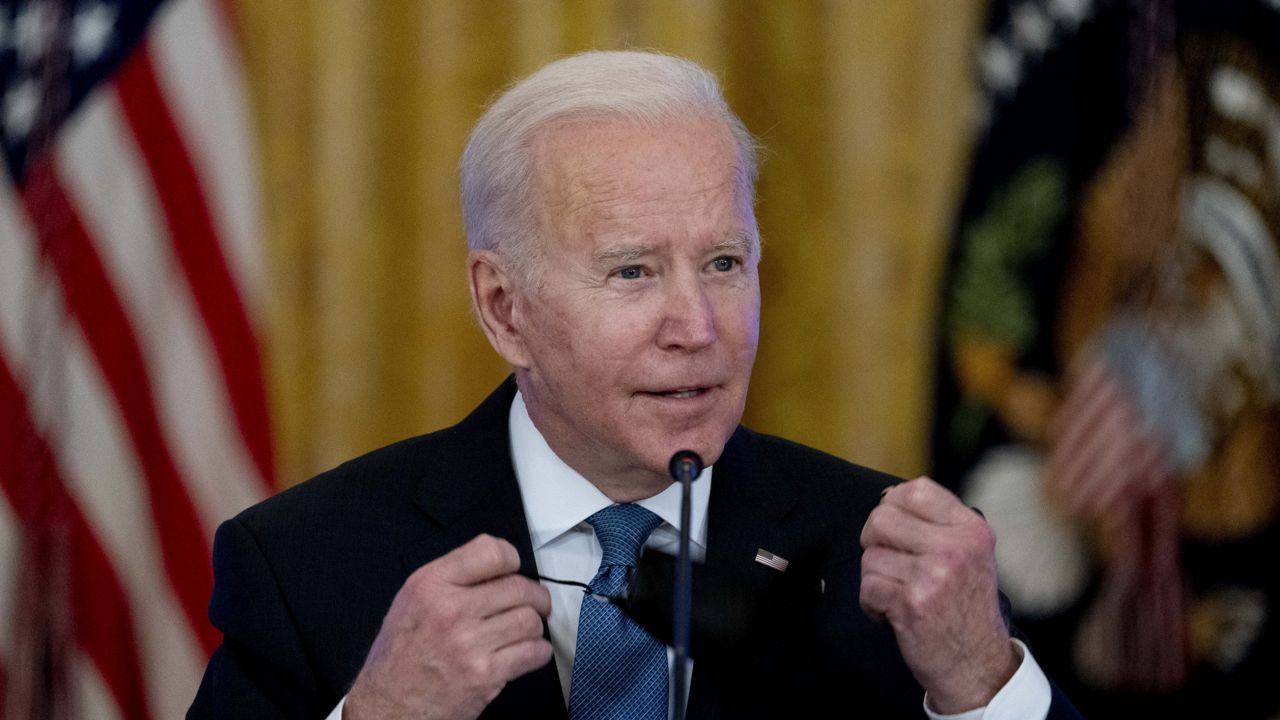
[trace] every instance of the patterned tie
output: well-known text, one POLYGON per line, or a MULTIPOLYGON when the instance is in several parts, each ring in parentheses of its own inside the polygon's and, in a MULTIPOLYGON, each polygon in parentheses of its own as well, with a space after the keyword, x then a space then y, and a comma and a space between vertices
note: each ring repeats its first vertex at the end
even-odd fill
MULTIPOLYGON (((582 602, 570 693, 569 712, 571 720, 666 720, 668 706, 668 667, 665 647, 612 604, 587 596, 582 602)), ((649 535, 662 522, 660 517, 637 505, 624 504, 607 507, 588 518, 603 549, 602 563, 590 586, 596 595, 619 596, 624 590, 629 569, 635 567, 640 548, 649 535)))

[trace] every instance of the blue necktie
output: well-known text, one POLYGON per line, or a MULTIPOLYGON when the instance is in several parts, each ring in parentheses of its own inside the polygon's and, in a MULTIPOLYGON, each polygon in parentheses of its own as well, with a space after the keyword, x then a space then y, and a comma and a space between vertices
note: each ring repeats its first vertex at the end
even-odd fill
MULTIPOLYGON (((668 667, 665 647, 612 604, 587 596, 582 602, 570 691, 569 713, 571 720, 666 720, 668 705, 668 667)), ((625 588, 629 569, 635 567, 640 549, 649 535, 662 522, 660 517, 637 505, 624 504, 607 507, 588 518, 603 549, 602 565, 591 583, 593 593, 610 597, 620 595, 625 588)))

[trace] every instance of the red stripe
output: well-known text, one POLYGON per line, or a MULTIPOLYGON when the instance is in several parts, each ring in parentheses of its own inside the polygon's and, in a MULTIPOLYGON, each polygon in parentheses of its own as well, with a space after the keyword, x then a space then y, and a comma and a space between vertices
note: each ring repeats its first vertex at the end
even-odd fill
POLYGON ((244 40, 239 12, 234 0, 215 0, 214 14, 222 32, 215 32, 222 44, 224 53, 239 63, 242 59, 239 46, 244 40))
POLYGON ((69 554, 66 573, 76 642, 93 661, 125 718, 149 718, 132 612, 127 597, 104 550, 66 488, 50 448, 33 424, 23 393, 0 356, 0 451, 0 484, 28 538, 50 532, 42 503, 59 508, 56 517, 65 524, 65 547, 69 554))
POLYGON ((125 116, 148 167, 165 216, 175 253, 184 271, 216 353, 239 430, 268 492, 274 488, 273 451, 260 353, 255 336, 222 250, 197 172, 159 86, 147 44, 139 47, 117 73, 116 83, 125 116))
POLYGON ((207 653, 218 645, 218 634, 205 618, 205 606, 212 590, 211 551, 194 506, 167 447, 156 411, 147 371, 134 334, 115 291, 81 221, 48 160, 34 166, 21 194, 39 236, 42 252, 58 274, 68 311, 78 322, 119 407, 145 479, 153 521, 158 533, 166 572, 195 635, 207 653))

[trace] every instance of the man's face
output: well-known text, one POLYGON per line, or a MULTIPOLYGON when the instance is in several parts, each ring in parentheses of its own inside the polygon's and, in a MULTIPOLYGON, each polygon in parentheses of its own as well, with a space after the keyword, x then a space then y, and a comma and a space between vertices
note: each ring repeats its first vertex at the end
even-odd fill
POLYGON ((671 454, 691 448, 712 464, 741 418, 757 344, 759 323, 758 236, 749 189, 742 187, 735 145, 725 124, 697 116, 650 130, 614 119, 595 118, 559 124, 543 130, 533 145, 538 170, 541 255, 529 286, 515 293, 513 320, 523 338, 525 361, 516 371, 533 420, 557 454, 616 500, 641 498, 662 490, 671 454))

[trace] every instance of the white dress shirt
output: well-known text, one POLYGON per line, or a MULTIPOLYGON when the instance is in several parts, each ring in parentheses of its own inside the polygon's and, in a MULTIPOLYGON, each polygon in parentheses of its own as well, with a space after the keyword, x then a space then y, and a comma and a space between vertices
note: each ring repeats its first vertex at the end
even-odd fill
MULTIPOLYGON (((509 414, 511 454, 527 520, 539 575, 589 584, 598 570, 603 551, 586 519, 613 502, 553 452, 529 416, 521 394, 517 392, 509 414)), ((925 711, 932 720, 1029 720, 1046 717, 1051 700, 1048 680, 1023 644, 1014 640, 1022 659, 1018 670, 987 706, 956 715, 941 715, 932 711, 924 700, 925 711)), ((568 702, 583 589, 555 583, 544 583, 550 592, 552 608, 548 626, 564 699, 568 702)), ((636 502, 663 519, 646 544, 647 548, 676 554, 680 513, 680 486, 674 483, 659 494, 636 502)), ((708 466, 693 485, 690 521, 691 555, 696 561, 704 558, 707 538, 706 520, 714 468, 708 466)), ((340 720, 345 697, 327 719, 340 720)), ((693 660, 687 661, 686 683, 691 680, 693 660)), ((668 663, 674 662, 674 652, 668 647, 668 663)), ((861 612, 856 606, 849 612, 861 612)))

